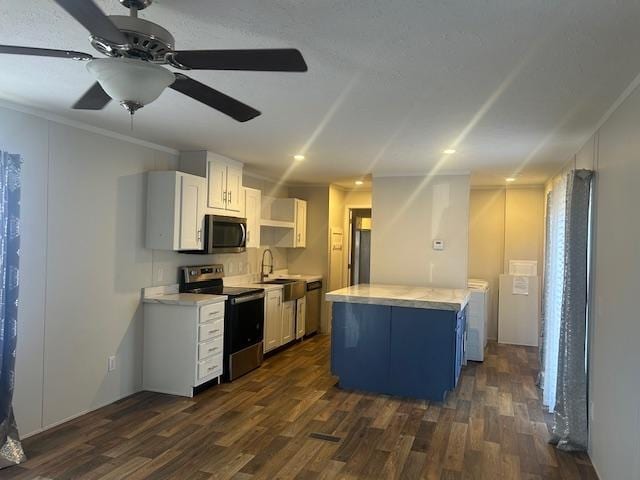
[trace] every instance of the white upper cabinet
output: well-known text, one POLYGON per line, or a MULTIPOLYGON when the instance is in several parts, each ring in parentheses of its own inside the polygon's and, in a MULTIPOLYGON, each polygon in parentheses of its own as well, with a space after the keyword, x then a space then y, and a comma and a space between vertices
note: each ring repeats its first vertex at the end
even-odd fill
POLYGON ((240 213, 243 204, 242 199, 242 169, 232 165, 227 165, 226 186, 226 209, 233 212, 240 213))
POLYGON ((260 223, 261 213, 261 191, 254 189, 244 187, 243 189, 245 198, 245 214, 247 222, 246 245, 247 248, 256 248, 260 247, 261 233, 260 223))
POLYGON ((302 248, 306 247, 306 235, 307 213, 307 204, 305 200, 294 199, 295 203, 295 248, 302 248))
POLYGON ((180 169, 185 172, 201 176, 206 178, 208 187, 207 204, 207 213, 216 215, 237 216, 244 216, 244 196, 242 190, 242 181, 243 167, 241 163, 235 161, 214 153, 205 151, 195 151, 193 152, 181 152, 180 159, 180 169))
POLYGON ((261 243, 265 245, 286 248, 306 248, 307 210, 307 202, 296 198, 285 198, 263 197, 262 204, 262 217, 261 224, 262 228, 261 243))
POLYGON ((226 209, 226 184, 227 174, 226 176, 227 169, 226 165, 219 162, 215 162, 211 161, 208 166, 208 201, 207 203, 208 207, 219 209, 226 209))
POLYGON ((203 246, 203 233, 206 196, 206 179, 197 176, 175 171, 153 171, 148 173, 147 192, 146 237, 146 244, 147 248, 162 250, 201 250, 203 246))

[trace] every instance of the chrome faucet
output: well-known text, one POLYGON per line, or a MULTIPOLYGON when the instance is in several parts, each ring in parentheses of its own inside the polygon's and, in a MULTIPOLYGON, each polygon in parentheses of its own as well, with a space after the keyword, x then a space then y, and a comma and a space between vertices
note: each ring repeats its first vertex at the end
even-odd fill
POLYGON ((274 269, 274 265, 273 267, 274 261, 272 251, 268 248, 266 248, 263 253, 262 257, 261 268, 260 281, 263 282, 268 275, 272 273, 273 273, 274 269), (264 271, 265 266, 267 266, 265 263, 265 256, 267 252, 268 252, 271 258, 271 262, 270 266, 269 273, 265 274, 264 271))

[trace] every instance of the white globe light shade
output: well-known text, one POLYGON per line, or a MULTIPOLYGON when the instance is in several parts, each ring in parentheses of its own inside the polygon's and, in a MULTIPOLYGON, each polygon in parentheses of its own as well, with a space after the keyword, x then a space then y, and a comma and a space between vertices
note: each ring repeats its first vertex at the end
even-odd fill
POLYGON ((101 58, 89 61, 86 68, 97 80, 108 95, 113 99, 119 102, 132 102, 144 106, 156 100, 164 90, 176 80, 173 73, 160 66, 145 61, 126 58, 101 58))

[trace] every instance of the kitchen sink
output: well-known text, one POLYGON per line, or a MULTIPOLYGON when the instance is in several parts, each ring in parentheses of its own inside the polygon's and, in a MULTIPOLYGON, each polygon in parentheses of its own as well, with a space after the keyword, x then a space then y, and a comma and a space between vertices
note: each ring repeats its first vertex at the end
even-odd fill
POLYGON ((276 279, 272 280, 266 281, 261 282, 264 284, 268 284, 283 285, 283 301, 287 301, 294 300, 304 297, 306 293, 306 283, 304 280, 292 279, 276 279))

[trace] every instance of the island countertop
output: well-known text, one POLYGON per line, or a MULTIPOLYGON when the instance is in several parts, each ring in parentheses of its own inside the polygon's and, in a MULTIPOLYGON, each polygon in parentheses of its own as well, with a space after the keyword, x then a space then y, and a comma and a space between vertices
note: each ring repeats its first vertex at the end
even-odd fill
POLYGON ((470 293, 468 289, 433 288, 427 287, 399 285, 372 284, 360 284, 326 293, 326 300, 336 302, 381 305, 441 310, 459 311, 465 308, 469 300, 470 293))

